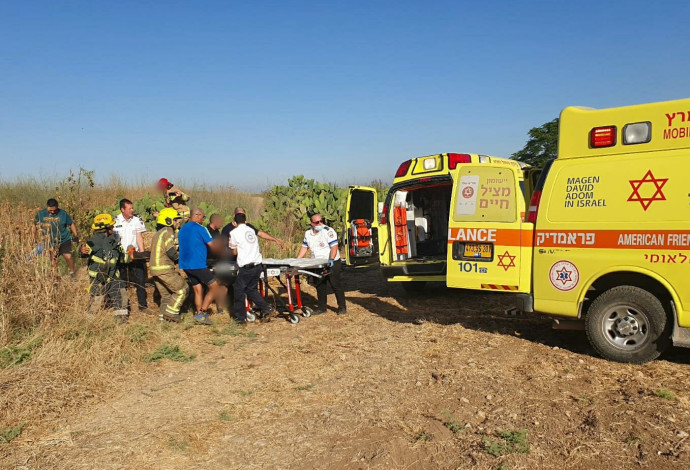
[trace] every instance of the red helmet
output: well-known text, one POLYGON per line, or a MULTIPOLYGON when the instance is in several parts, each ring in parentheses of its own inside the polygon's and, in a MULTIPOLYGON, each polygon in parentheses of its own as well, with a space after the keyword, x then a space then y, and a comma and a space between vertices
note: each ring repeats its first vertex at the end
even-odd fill
POLYGON ((158 182, 158 185, 160 189, 165 190, 170 189, 173 185, 172 183, 165 178, 161 178, 158 182))

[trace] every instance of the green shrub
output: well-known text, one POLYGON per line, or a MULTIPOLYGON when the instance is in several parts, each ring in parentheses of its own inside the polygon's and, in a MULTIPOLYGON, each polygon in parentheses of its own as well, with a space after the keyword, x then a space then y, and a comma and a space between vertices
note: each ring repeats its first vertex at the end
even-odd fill
POLYGON ((155 362, 164 359, 180 362, 189 362, 193 360, 195 356, 193 354, 189 355, 183 352, 178 345, 174 345, 169 343, 165 343, 157 348, 153 353, 146 357, 146 362, 155 362))

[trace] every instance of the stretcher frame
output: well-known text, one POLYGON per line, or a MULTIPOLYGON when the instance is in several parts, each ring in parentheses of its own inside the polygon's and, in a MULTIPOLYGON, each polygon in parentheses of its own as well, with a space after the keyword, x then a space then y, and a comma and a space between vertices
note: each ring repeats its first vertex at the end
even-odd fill
MULTIPOLYGON (((284 259, 264 258, 262 264, 262 271, 259 282, 259 291, 265 299, 269 292, 273 295, 277 310, 281 313, 286 315, 289 322, 295 324, 300 323, 300 317, 297 313, 298 310, 304 318, 310 317, 313 313, 312 309, 303 305, 301 295, 301 284, 300 275, 309 276, 315 279, 320 279, 329 274, 329 260, 325 258, 288 258, 284 259), (270 283, 270 278, 275 278, 280 285, 287 292, 287 304, 281 297, 279 293, 270 283), (281 276, 285 276, 285 281, 281 280, 281 276)), ((256 313, 252 308, 247 299, 245 299, 248 321, 256 320, 256 313)), ((237 274, 237 267, 222 272, 224 276, 237 274)), ((220 267, 216 264, 214 272, 220 267)), ((228 265, 233 266, 231 261, 228 265)))

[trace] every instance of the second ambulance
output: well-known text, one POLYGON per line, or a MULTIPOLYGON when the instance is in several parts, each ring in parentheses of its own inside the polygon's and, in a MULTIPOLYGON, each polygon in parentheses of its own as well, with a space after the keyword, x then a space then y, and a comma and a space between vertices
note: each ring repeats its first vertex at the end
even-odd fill
POLYGON ((642 363, 655 359, 670 345, 690 347, 690 99, 598 110, 575 107, 566 108, 560 115, 558 157, 545 167, 533 193, 530 205, 526 208, 520 187, 524 183, 520 165, 501 162, 459 165, 453 173, 454 182, 448 226, 447 284, 454 287, 518 293, 519 308, 583 321, 591 345, 603 357, 621 362, 642 363))

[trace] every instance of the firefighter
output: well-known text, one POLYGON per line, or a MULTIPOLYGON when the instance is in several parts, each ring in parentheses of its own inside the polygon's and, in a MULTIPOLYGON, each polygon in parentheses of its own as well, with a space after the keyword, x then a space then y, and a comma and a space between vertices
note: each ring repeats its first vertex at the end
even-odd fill
POLYGON ((179 257, 179 253, 176 235, 176 230, 179 226, 181 217, 174 208, 163 208, 157 216, 157 230, 151 242, 150 271, 157 289, 161 296, 160 312, 159 316, 161 320, 180 322, 180 309, 189 291, 187 283, 176 269, 175 264, 179 257))
POLYGON ((186 203, 190 200, 189 196, 176 187, 169 181, 165 178, 161 178, 158 182, 158 187, 164 193, 165 205, 166 207, 175 209, 185 223, 190 218, 190 210, 186 203))
POLYGON ((90 278, 90 282, 88 290, 92 298, 89 312, 94 313, 102 308, 104 298, 107 299, 108 305, 113 307, 116 320, 126 322, 129 316, 126 283, 120 279, 119 267, 128 261, 130 254, 124 253, 119 243, 113 234, 114 220, 110 214, 99 214, 94 219, 92 226, 94 233, 87 243, 81 246, 81 256, 88 259, 88 274, 90 278))

